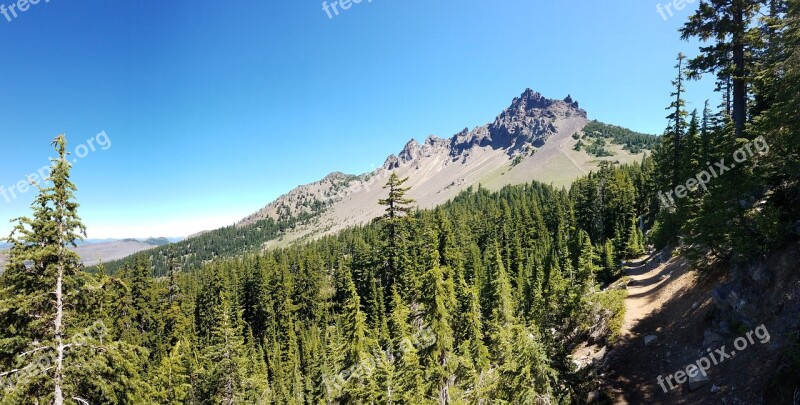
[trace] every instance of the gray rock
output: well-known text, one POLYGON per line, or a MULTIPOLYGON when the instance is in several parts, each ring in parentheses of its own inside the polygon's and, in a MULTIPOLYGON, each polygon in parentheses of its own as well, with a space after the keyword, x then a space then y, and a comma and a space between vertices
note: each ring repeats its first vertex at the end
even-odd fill
POLYGON ((701 372, 697 372, 694 376, 689 376, 688 383, 689 390, 692 392, 697 390, 697 389, 701 388, 710 382, 709 377, 705 374, 701 372))
POLYGON ((720 343, 724 340, 722 336, 717 333, 707 329, 704 333, 704 337, 703 346, 706 347, 710 347, 715 346, 720 343))
POLYGON ((593 361, 595 364, 599 363, 606 357, 607 353, 607 347, 603 346, 598 352, 594 353, 593 357, 593 361))
POLYGON ((694 310, 698 308, 699 306, 699 305, 696 301, 694 304, 693 302, 692 309, 694 310))
POLYGON ((748 273, 750 277, 755 283, 761 287, 766 287, 770 284, 772 277, 771 273, 767 270, 765 264, 761 263, 753 265, 748 268, 748 273))
POLYGON ((649 335, 644 337, 644 344, 645 346, 649 346, 657 341, 658 337, 654 335, 649 335))
POLYGON ((722 309, 726 309, 728 302, 728 297, 731 292, 731 288, 726 285, 722 285, 713 289, 711 293, 713 301, 718 308, 722 309))
POLYGON ((717 386, 713 384, 710 390, 711 395, 712 394, 717 394, 720 390, 721 389, 717 386))

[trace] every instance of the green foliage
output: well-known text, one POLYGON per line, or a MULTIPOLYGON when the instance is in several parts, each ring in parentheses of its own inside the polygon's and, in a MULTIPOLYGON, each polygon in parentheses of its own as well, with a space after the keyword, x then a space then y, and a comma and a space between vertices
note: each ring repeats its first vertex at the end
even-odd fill
POLYGON ((626 289, 610 289, 594 295, 595 305, 602 311, 607 323, 609 331, 608 339, 612 344, 618 339, 624 321, 625 313, 625 299, 628 294, 626 289))
POLYGON ((585 148, 586 152, 591 155, 597 157, 609 157, 615 154, 606 148, 607 145, 605 139, 601 138, 595 138, 592 143, 588 144, 585 148))
POLYGON ((76 398, 93 403, 119 404, 146 401, 150 394, 149 385, 140 379, 139 373, 146 363, 148 350, 119 340, 110 341, 106 321, 116 316, 107 313, 104 286, 82 271, 77 254, 66 247, 73 246, 86 233, 77 213, 78 204, 74 200, 75 185, 70 181, 70 169, 65 136, 59 135, 53 142, 58 157, 54 159, 50 177, 37 186, 39 193, 32 206, 34 216, 19 218, 9 241, 12 245, 7 267, 0 277, 0 365, 5 384, 0 392, 0 403, 62 403, 67 398, 76 398))
MULTIPOLYGON (((599 139, 603 138, 610 139, 611 143, 615 144, 624 145, 624 149, 634 154, 638 154, 644 150, 653 150, 658 143, 658 137, 633 131, 622 127, 603 123, 596 120, 593 120, 584 127, 583 132, 586 136, 599 139)), ((578 139, 577 134, 573 134, 573 138, 578 139)))
POLYGON ((707 185, 688 190, 686 198, 675 198, 674 204, 665 205, 658 215, 658 224, 649 237, 657 247, 680 244, 684 253, 700 267, 724 261, 747 262, 796 237, 789 231, 800 218, 800 184, 798 180, 798 99, 798 16, 800 12, 797 2, 777 2, 710 0, 703 3, 680 31, 684 39, 696 37, 706 43, 698 56, 688 61, 688 77, 693 78, 709 72, 717 75, 718 89, 724 102, 720 111, 714 115, 706 102, 701 119, 695 111, 688 122, 681 120, 689 115, 682 103, 682 59, 678 65, 679 72, 669 118, 671 122, 656 156, 657 188, 666 193, 719 162, 732 168, 714 177, 707 185), (731 167, 735 156, 748 148, 753 152, 731 167))
MULTIPOLYGON (((105 270, 110 274, 118 274, 125 265, 132 265, 137 260, 150 260, 154 276, 159 277, 167 275, 171 261, 187 271, 198 269, 205 263, 220 258, 230 258, 260 251, 265 242, 279 238, 287 232, 303 224, 307 224, 319 214, 303 214, 281 218, 277 220, 271 218, 258 221, 252 224, 241 226, 233 225, 193 236, 189 239, 137 253, 126 258, 105 263, 105 270)), ((95 272, 97 268, 90 268, 89 272, 95 272)))

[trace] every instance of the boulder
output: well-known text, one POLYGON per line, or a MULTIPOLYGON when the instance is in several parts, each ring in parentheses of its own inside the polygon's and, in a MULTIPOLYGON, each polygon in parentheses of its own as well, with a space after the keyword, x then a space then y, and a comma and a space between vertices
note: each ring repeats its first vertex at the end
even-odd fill
POLYGON ((649 346, 657 341, 658 337, 654 335, 649 335, 644 337, 644 344, 645 346, 649 346))
POLYGON ((751 279, 758 285, 763 288, 768 286, 771 281, 772 275, 766 268, 765 264, 761 263, 752 265, 748 269, 748 273, 751 279))
POLYGON ((710 330, 706 330, 704 333, 703 347, 709 348, 714 347, 723 341, 723 337, 719 334, 710 330))
POLYGON ((688 384, 689 390, 691 392, 695 391, 709 383, 710 381, 709 377, 705 373, 701 372, 697 372, 694 376, 689 376, 687 384, 688 384))

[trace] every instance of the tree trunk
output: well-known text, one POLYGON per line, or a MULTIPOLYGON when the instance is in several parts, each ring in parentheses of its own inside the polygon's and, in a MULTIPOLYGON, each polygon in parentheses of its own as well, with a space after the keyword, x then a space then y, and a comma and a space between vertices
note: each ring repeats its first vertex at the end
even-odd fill
MULTIPOLYGON (((55 293, 56 295, 56 315, 54 324, 57 355, 56 362, 56 367, 54 379, 54 405, 63 405, 64 402, 62 389, 63 383, 63 374, 64 352, 65 347, 63 343, 63 281, 64 275, 65 249, 64 244, 59 240, 59 261, 57 266, 58 270, 55 293)), ((59 237, 63 237, 64 233, 64 226, 63 221, 58 221, 59 233, 59 237)))
POLYGON ((54 405, 63 405, 63 394, 62 390, 63 376, 64 347, 63 342, 63 291, 63 272, 64 274, 63 264, 58 264, 58 273, 56 285, 56 307, 55 330, 56 348, 57 352, 56 365, 54 380, 55 392, 54 405))
POLYGON ((744 39, 746 27, 744 23, 744 6, 741 0, 734 1, 733 15, 735 27, 732 44, 733 48, 734 78, 733 76, 733 117, 735 131, 737 138, 742 137, 746 118, 747 91, 745 77, 745 52, 744 39))

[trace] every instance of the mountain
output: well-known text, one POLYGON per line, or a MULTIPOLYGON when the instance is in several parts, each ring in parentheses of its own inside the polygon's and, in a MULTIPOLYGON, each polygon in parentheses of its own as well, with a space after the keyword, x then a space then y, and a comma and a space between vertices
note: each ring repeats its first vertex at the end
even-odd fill
MULTIPOLYGON (((88 239, 80 242, 74 250, 77 252, 85 266, 93 266, 103 262, 107 262, 117 260, 145 250, 161 246, 180 241, 183 238, 149 238, 145 240, 131 239, 88 239)), ((0 246, 0 269, 4 268, 8 253, 4 251, 11 247, 6 243, 0 246)))
POLYGON ((585 111, 569 96, 562 100, 548 99, 528 88, 490 123, 471 129, 466 129, 446 139, 431 135, 421 143, 412 138, 398 154, 389 156, 383 165, 372 172, 357 176, 335 172, 316 182, 301 186, 278 198, 257 212, 241 220, 236 226, 248 226, 265 219, 283 220, 301 215, 316 217, 313 221, 294 230, 281 239, 285 242, 321 234, 329 234, 353 225, 364 223, 380 215, 383 208, 376 203, 384 194, 383 185, 393 171, 402 177, 409 177, 410 196, 416 200, 419 208, 430 208, 445 202, 467 188, 481 186, 495 191, 506 185, 528 183, 533 180, 565 187, 576 178, 596 168, 600 161, 630 162, 641 158, 643 151, 638 148, 624 148, 620 144, 608 146, 608 156, 598 157, 575 149, 576 142, 588 136, 608 137, 612 143, 625 136, 632 138, 633 134, 656 139, 652 136, 637 134, 631 131, 618 135, 620 128, 593 122, 595 129, 589 135, 581 132, 590 122, 585 111))
MULTIPOLYGON (((398 154, 389 156, 383 165, 370 173, 356 175, 334 172, 316 182, 298 187, 273 201, 257 212, 244 218, 234 226, 198 233, 174 245, 175 249, 156 247, 145 253, 151 261, 156 275, 165 275, 171 255, 181 252, 180 262, 184 269, 200 267, 204 263, 223 257, 233 257, 273 246, 314 239, 359 224, 368 222, 384 213, 377 200, 385 197, 383 186, 392 172, 409 179, 406 185, 412 188, 409 194, 420 208, 429 208, 446 202, 471 186, 498 190, 507 185, 526 184, 534 180, 564 186, 594 169, 603 161, 626 163, 640 160, 658 138, 619 127, 589 120, 586 112, 569 96, 562 100, 548 99, 538 93, 528 89, 490 123, 471 129, 465 129, 448 139, 430 136, 422 143, 411 139, 398 154), (575 147, 580 143, 592 146, 584 149, 575 147)), ((112 274, 133 260, 134 256, 106 263, 106 270, 112 274)))

